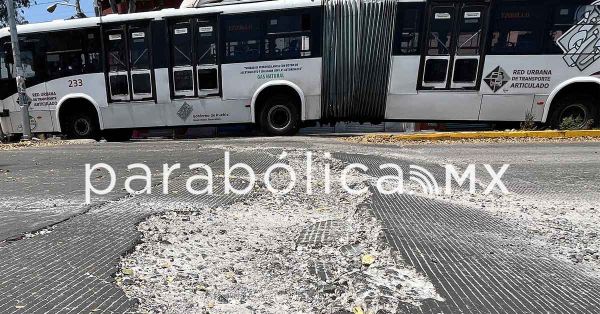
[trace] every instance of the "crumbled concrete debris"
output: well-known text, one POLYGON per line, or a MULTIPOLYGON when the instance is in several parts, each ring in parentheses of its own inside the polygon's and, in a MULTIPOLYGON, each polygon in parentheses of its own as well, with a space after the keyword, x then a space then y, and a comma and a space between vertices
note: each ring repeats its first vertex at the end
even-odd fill
POLYGON ((41 230, 34 232, 30 233, 26 233, 24 234, 24 238, 32 238, 41 235, 49 234, 49 233, 53 232, 55 227, 54 226, 50 226, 52 227, 45 228, 41 230))
POLYGON ((0 143, 0 151, 13 150, 28 148, 52 147, 57 146, 68 145, 72 145, 93 144, 98 142, 96 140, 90 139, 69 140, 53 139, 49 139, 47 140, 36 140, 12 143, 0 143))
MULTIPOLYGON (((25 211, 30 212, 41 212, 50 210, 54 213, 64 213, 73 210, 74 207, 81 205, 82 201, 80 200, 69 199, 59 195, 53 198, 48 198, 40 197, 37 195, 31 195, 27 197, 10 195, 3 195, 3 199, 0 201, 0 205, 8 212, 12 211, 19 212, 25 211)), ((16 181, 18 176, 13 174, 7 170, 4 173, 0 168, 0 180, 11 180, 16 181)))
MULTIPOLYGON (((132 254, 123 258, 117 281, 129 297, 140 300, 140 312, 161 313, 189 313, 193 312, 230 313, 331 313, 341 310, 363 309, 367 313, 382 309, 394 312, 401 301, 418 305, 422 300, 431 298, 443 301, 427 278, 402 263, 401 259, 389 249, 382 238, 382 230, 378 222, 360 207, 370 195, 350 195, 333 184, 330 196, 320 191, 324 185, 322 178, 314 177, 315 194, 309 195, 302 190, 294 190, 287 195, 272 194, 262 186, 244 200, 229 207, 180 212, 174 211, 152 217, 138 226, 144 237, 132 254), (361 260, 370 255, 366 264, 361 260)), ((315 173, 322 173, 325 162, 330 163, 333 170, 341 170, 342 164, 337 161, 314 156, 315 173)), ((285 160, 296 169, 303 169, 303 153, 295 150, 285 160)), ((285 172, 278 172, 273 175, 274 187, 283 188, 290 180, 285 172)), ((357 173, 351 173, 349 184, 360 186, 367 178, 357 173)), ((298 174, 298 186, 305 186, 306 174, 298 174)))

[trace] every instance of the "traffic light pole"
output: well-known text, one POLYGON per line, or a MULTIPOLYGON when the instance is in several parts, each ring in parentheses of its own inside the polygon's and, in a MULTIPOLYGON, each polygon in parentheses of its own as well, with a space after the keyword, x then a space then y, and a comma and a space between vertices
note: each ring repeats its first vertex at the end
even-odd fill
POLYGON ((19 42, 18 38, 15 15, 16 13, 14 6, 13 0, 6 0, 6 5, 11 38, 16 76, 16 81, 18 93, 18 101, 20 106, 22 117, 22 140, 27 141, 31 140, 31 132, 29 112, 29 98, 26 93, 25 77, 20 56, 19 42))

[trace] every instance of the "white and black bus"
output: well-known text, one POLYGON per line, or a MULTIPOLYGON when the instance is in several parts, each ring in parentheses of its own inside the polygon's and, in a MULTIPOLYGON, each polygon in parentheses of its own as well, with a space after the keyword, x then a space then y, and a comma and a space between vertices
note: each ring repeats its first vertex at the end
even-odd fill
MULTIPOLYGON (((293 134, 303 123, 351 121, 378 123, 385 121, 520 121, 530 119, 556 126, 568 116, 584 125, 599 122, 600 83, 600 9, 590 0, 472 0, 450 1, 360 0, 275 0, 205 3, 197 7, 69 20, 19 26, 18 30, 30 104, 30 119, 33 132, 61 132, 72 138, 129 139, 132 129, 145 128, 254 123, 271 135, 293 134)), ((22 132, 8 29, 1 29, 0 36, 0 121, 4 133, 18 134, 22 132)))

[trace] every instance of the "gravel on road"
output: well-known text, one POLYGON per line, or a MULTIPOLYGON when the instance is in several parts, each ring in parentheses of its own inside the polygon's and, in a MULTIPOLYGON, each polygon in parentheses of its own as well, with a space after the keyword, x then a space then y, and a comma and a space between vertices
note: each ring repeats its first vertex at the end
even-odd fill
MULTIPOLYGON (((143 234, 142 241, 131 254, 123 258, 117 281, 129 297, 140 300, 140 311, 155 313, 184 313, 209 311, 213 313, 332 313, 339 310, 360 310, 374 313, 380 309, 395 312, 401 302, 417 305, 424 299, 442 300, 426 277, 404 264, 401 258, 388 247, 383 237, 381 226, 363 206, 371 194, 351 195, 334 184, 330 194, 323 193, 324 182, 322 176, 313 179, 315 190, 311 196, 298 188, 286 195, 272 194, 262 185, 249 197, 229 207, 180 212, 175 211, 151 217, 138 227, 143 234)), ((344 168, 339 161, 316 157, 313 164, 316 173, 322 174, 326 163, 330 164, 332 171, 344 168)), ((290 151, 285 161, 295 169, 302 169, 303 150, 290 151)), ((282 189, 289 183, 289 175, 284 171, 273 173, 272 180, 274 187, 282 189)), ((357 188, 369 181, 364 174, 350 173, 349 184, 357 188)), ((306 173, 299 173, 298 187, 306 186, 306 173)))

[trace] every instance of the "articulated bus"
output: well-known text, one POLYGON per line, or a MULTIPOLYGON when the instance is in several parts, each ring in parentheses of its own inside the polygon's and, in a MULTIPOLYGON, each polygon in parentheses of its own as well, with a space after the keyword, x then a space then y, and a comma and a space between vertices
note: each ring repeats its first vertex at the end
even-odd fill
MULTIPOLYGON (((567 117, 584 127, 599 123, 600 86, 600 2, 589 0, 459 0, 455 1, 359 0, 319 0, 226 1, 216 3, 204 2, 193 7, 140 13, 77 19, 19 26, 18 33, 30 101, 30 122, 34 133, 62 133, 71 138, 105 138, 109 140, 128 140, 132 129, 254 123, 269 135, 291 135, 303 124, 351 121, 377 123, 385 121, 517 121, 532 120, 556 127, 567 117)), ((0 31, 0 121, 4 133, 19 134, 22 130, 8 28, 0 31)))

